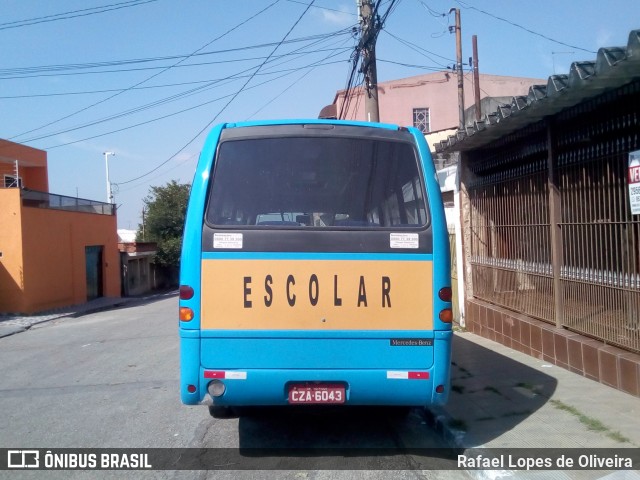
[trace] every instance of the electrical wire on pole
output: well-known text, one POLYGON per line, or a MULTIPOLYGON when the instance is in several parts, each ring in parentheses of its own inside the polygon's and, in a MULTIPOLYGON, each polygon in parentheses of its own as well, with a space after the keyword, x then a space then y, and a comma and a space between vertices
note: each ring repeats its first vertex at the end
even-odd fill
POLYGON ((377 73, 375 52, 376 40, 381 27, 381 24, 377 14, 377 5, 375 9, 369 0, 360 0, 359 7, 361 31, 361 36, 359 48, 362 53, 362 62, 360 71, 364 77, 365 105, 365 117, 366 121, 375 122, 380 122, 379 111, 377 81, 377 73))

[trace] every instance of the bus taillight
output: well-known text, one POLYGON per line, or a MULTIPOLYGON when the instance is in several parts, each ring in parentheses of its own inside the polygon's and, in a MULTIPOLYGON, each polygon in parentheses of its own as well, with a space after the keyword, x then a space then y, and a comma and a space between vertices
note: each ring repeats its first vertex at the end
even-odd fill
POLYGON ((179 317, 180 321, 184 321, 186 322, 190 321, 194 318, 194 314, 193 310, 187 307, 180 307, 179 310, 179 317))
POLYGON ((182 300, 188 300, 194 297, 194 290, 191 286, 187 285, 180 285, 179 290, 179 298, 182 300))
POLYGON ((439 314, 439 318, 442 322, 447 323, 451 323, 453 320, 453 313, 451 309, 442 309, 439 314))
POLYGON ((451 287, 444 287, 439 290, 438 295, 440 299, 446 302, 450 302, 452 298, 452 292, 451 287))

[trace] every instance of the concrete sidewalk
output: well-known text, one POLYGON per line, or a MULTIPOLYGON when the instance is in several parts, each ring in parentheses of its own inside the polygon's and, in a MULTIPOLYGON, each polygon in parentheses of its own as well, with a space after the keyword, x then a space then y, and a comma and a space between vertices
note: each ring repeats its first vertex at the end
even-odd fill
POLYGON ((168 296, 177 295, 177 290, 168 292, 158 293, 150 295, 130 297, 102 297, 85 303, 39 313, 31 315, 0 315, 0 338, 26 331, 33 326, 61 318, 68 317, 76 317, 100 311, 117 308, 147 301, 152 299, 161 298, 168 296))
MULTIPOLYGON (((496 449, 515 448, 553 448, 564 449, 579 448, 631 448, 637 451, 640 446, 640 399, 605 385, 468 332, 455 332, 453 346, 451 392, 447 406, 429 409, 436 426, 442 431, 450 445, 463 449, 484 448, 496 449)), ((478 471, 474 472, 478 478, 498 478, 516 476, 520 478, 566 478, 593 479, 607 477, 607 471, 555 471, 519 472, 513 475, 506 472, 497 477, 478 471)), ((640 479, 638 471, 618 471, 606 478, 640 479)))

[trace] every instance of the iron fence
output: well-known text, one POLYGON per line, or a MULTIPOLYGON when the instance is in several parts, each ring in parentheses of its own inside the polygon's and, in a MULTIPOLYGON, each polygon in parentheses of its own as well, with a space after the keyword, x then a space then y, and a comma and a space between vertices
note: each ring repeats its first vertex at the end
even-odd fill
POLYGON ((461 316, 459 301, 458 290, 457 254, 456 245, 456 235, 454 229, 450 226, 448 233, 449 237, 450 257, 451 278, 452 300, 452 308, 454 320, 456 323, 460 324, 461 316))
POLYGON ((490 147, 467 157, 471 175, 466 183, 471 207, 470 235, 470 254, 473 293, 475 297, 635 352, 640 352, 640 216, 631 214, 627 178, 629 152, 640 149, 640 83, 636 82, 619 91, 606 94, 562 113, 551 123, 540 123, 500 140, 490 147), (554 195, 558 204, 556 217, 552 216, 554 195), (553 229, 558 236, 558 242, 552 239, 553 229))

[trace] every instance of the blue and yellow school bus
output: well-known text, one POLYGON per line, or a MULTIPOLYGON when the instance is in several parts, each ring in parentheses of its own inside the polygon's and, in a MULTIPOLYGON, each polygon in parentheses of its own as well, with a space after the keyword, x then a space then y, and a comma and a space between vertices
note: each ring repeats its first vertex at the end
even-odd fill
POLYGON ((449 246, 440 191, 430 153, 423 135, 416 129, 384 124, 323 120, 294 120, 217 125, 210 133, 202 150, 191 191, 182 246, 179 311, 181 397, 183 404, 211 403, 218 407, 237 406, 307 404, 386 405, 421 406, 444 403, 448 397, 452 330, 449 246))

